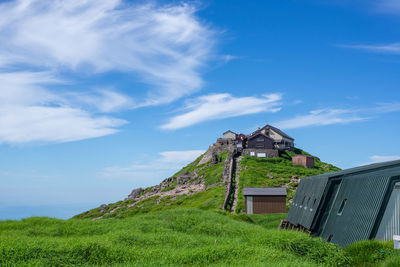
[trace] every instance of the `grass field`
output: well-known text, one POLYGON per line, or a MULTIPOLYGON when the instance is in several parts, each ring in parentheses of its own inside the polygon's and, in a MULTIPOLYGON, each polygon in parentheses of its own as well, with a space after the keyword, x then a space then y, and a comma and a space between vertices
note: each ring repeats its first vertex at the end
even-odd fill
MULTIPOLYGON (((154 196, 139 202, 134 207, 127 207, 136 200, 119 201, 108 205, 105 209, 106 213, 120 206, 115 212, 104 215, 102 220, 90 220, 104 214, 98 208, 87 211, 68 220, 45 218, 30 218, 19 221, 0 221, 0 266, 22 265, 27 266, 161 266, 327 266, 400 266, 400 257, 393 249, 393 242, 368 241, 356 243, 344 249, 305 234, 293 231, 278 231, 277 227, 286 214, 252 215, 243 214, 243 197, 239 198, 238 213, 227 213, 221 209, 225 194, 225 189, 221 179, 224 166, 222 162, 209 167, 205 164, 197 166, 200 157, 179 172, 197 170, 204 180, 208 190, 189 195, 159 197, 154 196)), ((334 166, 316 160, 316 168, 310 169, 291 165, 291 152, 286 152, 281 158, 263 159, 251 157, 243 157, 240 178, 240 196, 244 186, 288 186, 288 200, 293 196, 297 183, 291 180, 293 175, 299 178, 337 170, 334 166)), ((225 158, 227 153, 220 155, 225 158)))
POLYGON ((281 216, 271 218, 273 224, 262 226, 256 224, 260 217, 231 216, 195 209, 177 209, 120 219, 114 219, 94 221, 73 219, 67 221, 45 218, 32 218, 20 221, 10 221, 0 222, 0 265, 14 264, 63 265, 73 264, 78 265, 112 265, 119 266, 144 265, 148 266, 163 265, 212 265, 217 266, 236 265, 313 266, 334 263, 346 264, 347 260, 342 250, 332 245, 297 232, 281 231, 275 230, 281 216))
POLYGON ((227 214, 221 211, 215 212, 193 209, 173 209, 165 211, 144 214, 122 219, 107 219, 94 221, 85 219, 76 219, 64 220, 45 218, 31 218, 20 221, 0 221, 0 265, 62 266, 71 265, 91 266, 96 265, 119 266, 174 266, 178 265, 197 266, 353 266, 397 266, 400 258, 394 255, 379 253, 379 249, 385 249, 389 253, 394 253, 391 249, 393 242, 364 242, 358 243, 344 250, 334 245, 295 231, 278 231, 277 226, 285 214, 263 215, 227 214))

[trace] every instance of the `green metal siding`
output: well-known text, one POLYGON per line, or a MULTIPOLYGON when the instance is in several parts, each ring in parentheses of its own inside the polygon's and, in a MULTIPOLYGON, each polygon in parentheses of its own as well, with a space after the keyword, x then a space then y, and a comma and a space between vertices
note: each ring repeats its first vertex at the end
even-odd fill
POLYGON ((374 238, 384 240, 392 240, 394 235, 400 235, 400 182, 397 182, 397 187, 393 189, 389 202, 385 210, 385 212, 376 235, 374 238))
POLYGON ((378 214, 387 188, 390 177, 375 176, 375 175, 368 176, 362 174, 360 175, 350 176, 344 177, 341 184, 331 209, 325 226, 324 226, 320 235, 323 239, 327 240, 331 234, 332 236, 331 242, 344 246, 348 245, 357 240, 361 240, 368 239, 374 226, 378 214), (338 215, 338 211, 342 203, 344 198, 348 199, 341 215, 338 215))
MULTIPOLYGON (((393 225, 389 227, 397 227, 400 219, 394 221, 387 218, 399 208, 400 203, 391 204, 390 198, 393 187, 395 181, 400 181, 400 161, 395 161, 386 163, 374 164, 337 172, 302 179, 299 185, 295 196, 286 220, 295 225, 300 225, 312 231, 314 234, 341 246, 346 246, 356 241, 380 237, 382 231, 380 225, 393 225), (346 199, 342 212, 338 214, 339 209, 343 204, 344 199, 346 199), (395 211, 389 212, 385 212, 386 209, 395 211)), ((396 231, 396 229, 387 230, 386 228, 385 232, 396 231)))
POLYGON ((296 226, 301 225, 309 229, 310 229, 314 218, 320 204, 323 193, 325 188, 328 181, 329 176, 325 175, 321 175, 301 180, 289 211, 287 219, 289 221, 296 226), (306 202, 303 205, 303 200, 306 202))

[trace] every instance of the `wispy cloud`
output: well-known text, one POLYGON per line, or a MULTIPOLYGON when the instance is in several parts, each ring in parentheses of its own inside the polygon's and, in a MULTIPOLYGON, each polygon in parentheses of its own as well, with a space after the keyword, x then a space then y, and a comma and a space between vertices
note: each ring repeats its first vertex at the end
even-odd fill
POLYGON ((345 124, 354 122, 363 121, 370 119, 380 114, 385 113, 400 111, 400 103, 394 102, 396 103, 380 103, 373 107, 369 108, 347 109, 335 109, 329 108, 310 111, 308 114, 301 115, 297 115, 290 119, 284 120, 274 123, 277 127, 284 129, 290 129, 314 126, 323 126, 337 124, 345 124))
POLYGON ((203 83, 198 71, 210 56, 214 40, 212 31, 195 17, 196 8, 188 4, 161 6, 153 4, 134 4, 118 0, 59 1, 41 0, 20 0, 0 4, 0 62, 2 66, 14 66, 18 64, 28 64, 32 66, 48 68, 68 68, 72 70, 83 70, 91 72, 118 71, 137 73, 141 80, 153 86, 154 90, 140 105, 152 105, 169 102, 198 90, 203 83))
POLYGON ((64 142, 75 141, 90 138, 98 137, 115 133, 117 130, 114 128, 126 124, 126 121, 108 117, 95 117, 86 111, 75 108, 63 107, 29 106, 22 107, 16 106, 2 106, 0 109, 0 143, 9 143, 14 144, 32 142, 64 142))
POLYGON ((370 157, 370 163, 376 163, 389 161, 400 160, 400 155, 374 155, 370 157))
POLYGON ((187 104, 184 108, 185 112, 184 113, 171 118, 169 122, 161 126, 162 129, 169 130, 173 130, 188 127, 205 121, 214 120, 251 114, 265 112, 276 112, 280 110, 282 95, 277 93, 273 94, 269 94, 258 97, 234 97, 230 94, 215 94, 198 97, 187 103, 187 104))
POLYGON ((177 163, 181 164, 182 163, 186 163, 192 161, 205 152, 202 150, 187 150, 185 151, 170 151, 162 152, 158 153, 163 157, 159 160, 162 162, 169 163, 177 163))
POLYGON ((309 114, 303 115, 298 115, 291 119, 281 121, 274 124, 278 127, 284 129, 289 129, 305 127, 312 126, 319 126, 337 124, 343 124, 367 119, 366 117, 362 117, 352 113, 355 113, 351 110, 337 109, 323 109, 321 110, 314 110, 309 112, 309 114))
POLYGON ((364 50, 377 53, 396 54, 400 54, 400 41, 399 43, 395 43, 376 45, 343 45, 340 47, 348 48, 364 50))
POLYGON ((168 151, 159 153, 159 158, 151 161, 151 163, 136 163, 126 167, 116 166, 109 167, 102 169, 99 173, 99 177, 110 179, 118 179, 139 180, 151 183, 154 183, 164 178, 168 177, 178 170, 194 160, 203 153, 206 151, 202 150, 188 150, 186 151, 168 151))
MULTIPOLYGON (((64 83, 49 72, 26 72, 0 73, 0 78, 1 82, 0 87, 0 143, 17 144, 33 142, 66 142, 98 137, 111 134, 118 132, 116 128, 126 123, 126 121, 119 119, 102 115, 96 115, 86 110, 71 102, 71 98, 61 93, 56 93, 46 89, 42 86, 53 84, 64 83)), ((108 103, 114 98, 109 96, 112 92, 103 91, 104 96, 98 98, 98 103, 108 103)))
POLYGON ((89 109, 93 109, 99 112, 104 113, 118 112, 119 111, 128 109, 134 105, 134 100, 130 97, 124 94, 120 93, 116 91, 111 88, 105 89, 106 88, 101 88, 96 90, 89 90, 86 92, 69 92, 64 95, 64 102, 68 101, 70 103, 77 103, 89 109))
POLYGON ((400 14, 400 2, 397 0, 381 0, 379 1, 375 1, 374 3, 377 11, 387 13, 396 14, 400 14))
MULTIPOLYGON (((188 4, 173 4, 164 6, 156 4, 133 3, 121 0, 54 1, 48 0, 15 0, 0 3, 0 103, 2 107, 0 113, 0 143, 18 143, 39 141, 61 142, 85 139, 114 133, 125 121, 105 115, 108 113, 131 108, 168 103, 198 90, 203 84, 200 71, 210 57, 215 40, 213 31, 195 16, 196 8, 188 4), (112 89, 74 89, 71 73, 84 73, 89 80, 92 75, 111 71, 129 73, 138 80, 149 85, 151 89, 144 98, 138 100, 112 89), (62 90, 55 86, 61 83, 65 85, 62 90)), ((132 88, 130 95, 146 95, 136 89, 132 88)))

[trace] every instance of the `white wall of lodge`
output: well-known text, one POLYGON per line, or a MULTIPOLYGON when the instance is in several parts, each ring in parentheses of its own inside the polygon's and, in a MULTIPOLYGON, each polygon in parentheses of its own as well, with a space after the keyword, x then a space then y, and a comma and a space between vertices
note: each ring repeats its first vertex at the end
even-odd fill
POLYGON ((236 138, 236 134, 232 132, 229 131, 223 134, 223 139, 230 139, 235 140, 236 138))

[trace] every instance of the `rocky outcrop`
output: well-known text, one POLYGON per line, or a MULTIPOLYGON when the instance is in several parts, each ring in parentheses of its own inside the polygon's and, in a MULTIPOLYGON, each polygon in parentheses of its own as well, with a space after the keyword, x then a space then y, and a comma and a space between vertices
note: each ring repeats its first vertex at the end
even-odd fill
POLYGON ((210 161, 215 164, 215 163, 220 162, 215 160, 215 156, 227 151, 232 151, 237 147, 233 144, 222 144, 217 142, 217 143, 214 144, 210 146, 202 158, 199 162, 198 165, 200 165, 208 163, 210 161))
POLYGON ((105 209, 107 206, 106 204, 102 204, 102 206, 101 204, 99 208, 100 212, 104 213, 105 209))
POLYGON ((139 188, 132 190, 132 192, 128 195, 128 199, 133 199, 137 198, 143 191, 143 188, 139 188))

